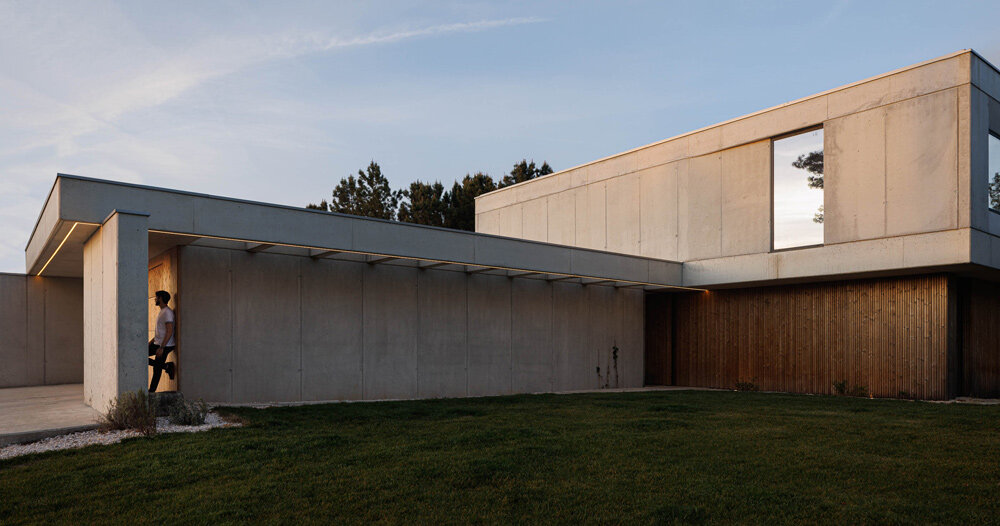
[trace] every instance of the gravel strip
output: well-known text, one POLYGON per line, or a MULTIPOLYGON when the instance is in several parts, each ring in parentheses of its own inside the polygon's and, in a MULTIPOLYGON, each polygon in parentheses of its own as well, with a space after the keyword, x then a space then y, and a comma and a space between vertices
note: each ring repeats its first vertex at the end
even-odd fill
MULTIPOLYGON (((124 439, 141 436, 139 432, 132 430, 122 430, 103 433, 93 430, 48 438, 40 441, 27 444, 17 444, 0 448, 0 460, 33 453, 85 447, 92 445, 105 445, 117 443, 124 439)), ((161 417, 157 419, 157 433, 197 432, 220 427, 239 427, 239 423, 225 422, 214 412, 208 414, 204 425, 191 426, 175 425, 170 423, 168 417, 161 417)))

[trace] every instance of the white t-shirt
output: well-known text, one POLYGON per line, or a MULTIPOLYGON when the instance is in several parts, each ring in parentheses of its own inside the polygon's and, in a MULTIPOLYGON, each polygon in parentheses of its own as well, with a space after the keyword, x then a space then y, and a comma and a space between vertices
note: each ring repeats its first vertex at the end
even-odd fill
MULTIPOLYGON (((167 331, 166 326, 167 323, 175 323, 174 311, 168 307, 161 308, 157 318, 155 330, 154 343, 160 346, 167 331)), ((165 347, 175 346, 175 331, 172 331, 170 338, 165 347)))

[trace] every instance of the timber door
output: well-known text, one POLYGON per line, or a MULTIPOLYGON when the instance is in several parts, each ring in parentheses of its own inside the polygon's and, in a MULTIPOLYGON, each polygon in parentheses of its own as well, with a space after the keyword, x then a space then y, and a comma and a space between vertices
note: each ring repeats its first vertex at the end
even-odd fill
POLYGON ((646 294, 645 299, 645 385, 674 385, 673 377, 672 320, 672 296, 668 294, 646 294))

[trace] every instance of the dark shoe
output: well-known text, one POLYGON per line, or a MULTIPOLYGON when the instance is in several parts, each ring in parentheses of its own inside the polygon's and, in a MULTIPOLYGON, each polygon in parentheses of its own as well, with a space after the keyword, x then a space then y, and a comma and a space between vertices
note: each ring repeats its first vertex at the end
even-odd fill
POLYGON ((171 362, 170 362, 166 364, 166 368, 165 368, 169 378, 173 381, 175 374, 175 363, 171 362))

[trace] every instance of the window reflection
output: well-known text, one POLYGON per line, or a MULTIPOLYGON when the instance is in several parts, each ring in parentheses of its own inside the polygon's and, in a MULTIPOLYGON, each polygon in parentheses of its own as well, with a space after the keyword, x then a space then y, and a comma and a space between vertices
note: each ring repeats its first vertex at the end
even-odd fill
POLYGON ((989 136, 988 153, 989 157, 988 166, 988 205, 991 210, 1000 212, 1000 138, 990 132, 989 136))
POLYGON ((818 129, 773 141, 773 219, 774 223, 773 248, 780 249, 823 244, 824 203, 823 192, 823 129, 818 129))

